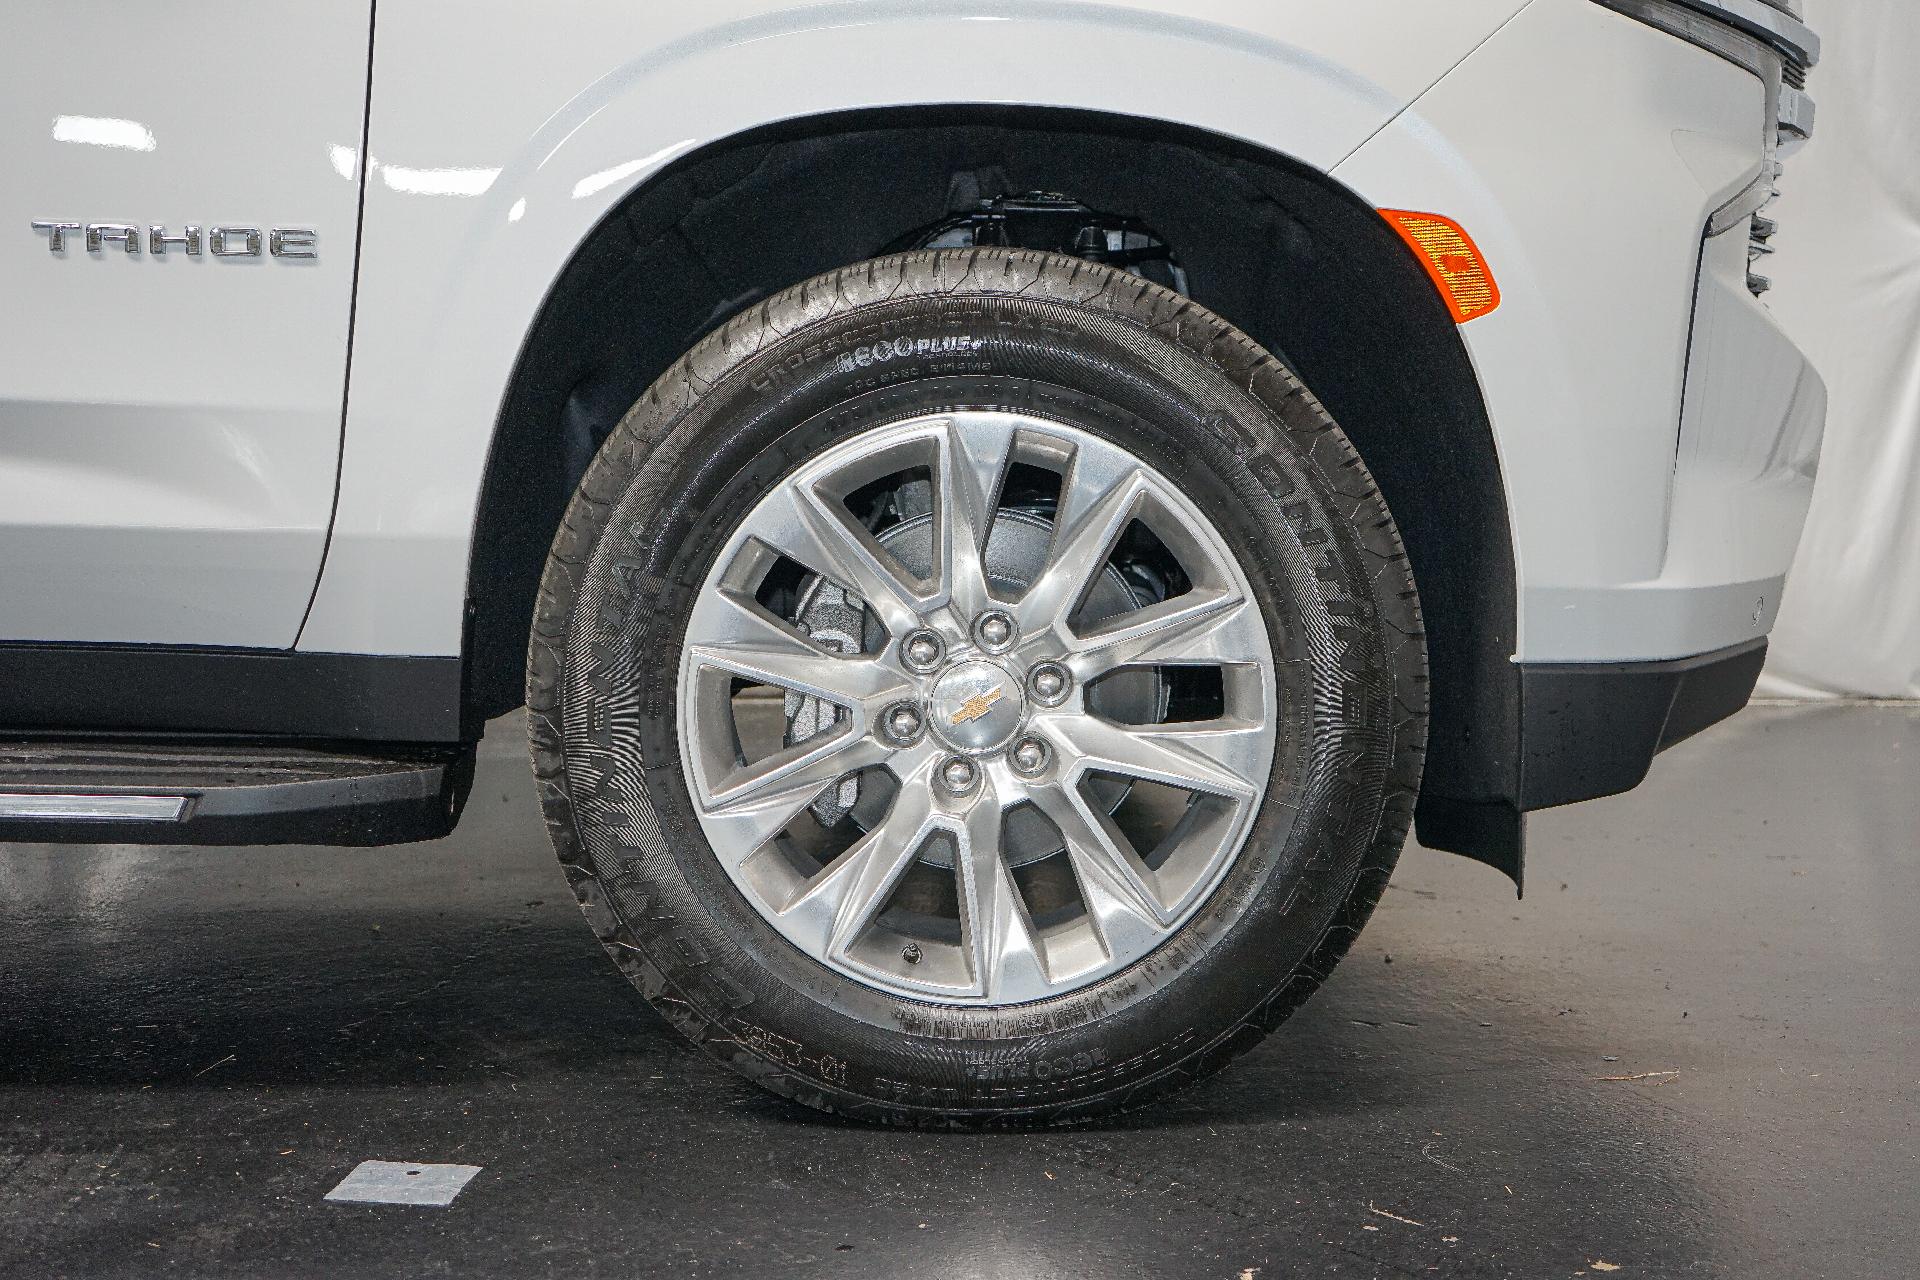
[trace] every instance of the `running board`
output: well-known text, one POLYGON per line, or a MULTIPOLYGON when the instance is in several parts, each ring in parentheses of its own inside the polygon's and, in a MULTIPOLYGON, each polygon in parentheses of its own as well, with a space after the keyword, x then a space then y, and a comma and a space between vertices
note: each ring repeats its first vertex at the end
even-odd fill
POLYGON ((131 743, 44 740, 0 742, 0 841, 82 843, 204 845, 305 844, 371 846, 436 838, 451 832, 472 780, 474 747, 466 746, 369 748, 365 751, 193 741, 131 743))

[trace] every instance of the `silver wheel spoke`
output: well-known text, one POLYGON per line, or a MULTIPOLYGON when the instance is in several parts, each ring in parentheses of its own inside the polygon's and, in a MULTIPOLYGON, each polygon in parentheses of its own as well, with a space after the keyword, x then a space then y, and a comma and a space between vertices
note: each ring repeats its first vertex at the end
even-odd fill
POLYGON ((871 737, 843 729, 822 740, 814 738, 781 750, 754 765, 738 770, 700 795, 704 817, 722 829, 738 861, 752 854, 793 820, 821 792, 846 775, 884 761, 890 752, 871 737))
POLYGON ((1098 628, 1077 638, 1076 651, 1065 660, 1077 679, 1085 682, 1127 665, 1219 665, 1242 660, 1265 629, 1256 609, 1234 590, 1197 587, 1181 596, 1109 619, 1098 628))
POLYGON ((1074 443, 1063 480, 1056 517, 1056 530, 1070 531, 1082 526, 1091 510, 1110 496, 1115 488, 1140 477, 1142 469, 1137 461, 1118 449, 1093 447, 1090 441, 1079 440, 1074 443))
POLYGON ((1259 789, 1251 779, 1269 744, 1269 730, 1262 725, 1230 720, 1123 727, 1089 715, 1067 715, 1052 718, 1053 728, 1068 740, 1083 768, 1238 800, 1251 800, 1259 789))
POLYGON ((1016 607, 1022 632, 1036 632, 1051 628, 1064 632, 1068 617, 1084 595, 1090 582, 1106 563, 1114 545, 1135 514, 1149 484, 1143 472, 1136 469, 1124 472, 1095 495, 1077 493, 1074 478, 1082 472, 1077 460, 1062 494, 1061 523, 1056 531, 1048 564, 1016 607), (1079 514, 1069 518, 1070 508, 1079 514))
POLYGON ((690 631, 688 651, 693 663, 730 672, 739 677, 822 698, 855 709, 908 689, 908 682, 892 668, 872 657, 831 654, 768 614, 757 602, 728 591, 718 595, 719 607, 708 612, 700 641, 695 641, 690 631))
POLYGON ((1165 934, 1172 920, 1153 880, 1153 876, 1118 836, 1109 817, 1093 810, 1074 786, 1053 785, 1034 789, 1032 797, 1037 807, 1052 821, 1060 833, 1082 889, 1101 926, 1102 938, 1121 930, 1134 937, 1165 934))
POLYGON ((964 814, 957 834, 956 866, 958 870, 963 941, 976 988, 988 1001, 1009 1002, 1043 994, 1049 985, 1026 906, 1003 856, 1001 839, 1003 816, 998 800, 990 789, 982 793, 964 814))
POLYGON ((972 617, 992 604, 984 563, 984 548, 993 517, 993 505, 1010 456, 1016 421, 1001 417, 986 419, 976 416, 947 420, 940 442, 935 503, 939 548, 936 563, 941 566, 943 590, 962 620, 972 617))
POLYGON ((902 789, 885 818, 818 875, 805 892, 788 910, 811 916, 819 947, 828 954, 845 957, 881 910, 901 875, 913 864, 921 847, 938 827, 929 789, 922 786, 902 789))
POLYGON ((761 541, 811 569, 834 580, 861 598, 895 638, 914 628, 926 602, 898 572, 891 559, 866 530, 856 526, 840 504, 823 497, 804 484, 787 483, 764 500, 757 512, 756 532, 761 541))

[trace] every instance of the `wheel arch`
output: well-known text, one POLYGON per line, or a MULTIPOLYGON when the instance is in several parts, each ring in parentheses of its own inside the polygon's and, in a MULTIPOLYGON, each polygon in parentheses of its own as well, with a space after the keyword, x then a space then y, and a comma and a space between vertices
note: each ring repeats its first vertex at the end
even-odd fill
POLYGON ((1137 216, 1167 239, 1187 267, 1193 296, 1290 362, 1352 439, 1394 510, 1421 591, 1431 668, 1431 731, 1420 819, 1428 839, 1517 873, 1517 847, 1469 821, 1479 800, 1503 795, 1518 752, 1518 682, 1515 675, 1516 567, 1501 469, 1479 384, 1455 323, 1413 255, 1373 210, 1328 174, 1260 147, 1197 129, 1095 112, 1001 106, 845 111, 749 131, 684 154, 621 201, 575 250, 532 324, 509 382, 486 464, 467 584, 469 709, 474 720, 518 705, 532 603, 546 549, 576 479, 622 412, 678 355, 732 313, 800 280, 873 255, 882 244, 945 213, 955 190, 1003 179, 1010 190, 1056 189, 1095 208, 1137 216))

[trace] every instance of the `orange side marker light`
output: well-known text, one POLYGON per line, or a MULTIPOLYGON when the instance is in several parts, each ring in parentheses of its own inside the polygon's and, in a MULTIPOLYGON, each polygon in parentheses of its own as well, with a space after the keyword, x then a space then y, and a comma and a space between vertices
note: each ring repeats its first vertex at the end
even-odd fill
POLYGON ((1382 209, 1380 213, 1414 251, 1459 324, 1492 312, 1500 304, 1501 294, 1488 266, 1470 236, 1455 221, 1438 214, 1382 209))

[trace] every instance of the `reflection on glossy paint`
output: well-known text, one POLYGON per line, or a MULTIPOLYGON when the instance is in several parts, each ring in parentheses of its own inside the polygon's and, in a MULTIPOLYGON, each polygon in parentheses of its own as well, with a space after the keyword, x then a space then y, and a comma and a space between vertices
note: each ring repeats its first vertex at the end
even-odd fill
POLYGON ((608 168, 587 176, 575 184, 571 197, 578 199, 589 197, 627 178, 664 163, 693 147, 697 140, 687 139, 669 145, 649 155, 608 168))
POLYGON ((486 193, 500 172, 499 168, 454 167, 442 168, 417 168, 393 165, 373 159, 371 166, 391 190, 412 194, 433 195, 476 196, 486 193))
MULTIPOLYGON (((488 190, 501 171, 497 168, 469 167, 417 167, 388 164, 370 156, 368 170, 378 175, 389 189, 403 193, 427 195, 479 196, 488 190)), ((332 143, 328 148, 329 160, 336 173, 349 180, 358 178, 359 152, 355 147, 332 143)))
POLYGON ((141 123, 127 119, 73 115, 61 115, 54 118, 51 137, 56 141, 148 152, 156 150, 156 140, 152 131, 141 123))

